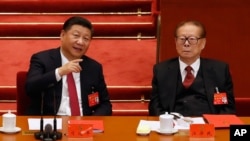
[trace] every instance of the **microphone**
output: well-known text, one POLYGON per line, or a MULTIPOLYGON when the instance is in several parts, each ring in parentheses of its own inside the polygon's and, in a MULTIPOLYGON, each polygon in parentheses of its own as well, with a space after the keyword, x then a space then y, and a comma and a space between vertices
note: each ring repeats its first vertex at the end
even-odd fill
MULTIPOLYGON (((56 110, 56 99, 55 90, 53 90, 53 100, 54 114, 54 118, 53 122, 54 126, 53 125, 54 129, 52 132, 52 126, 51 124, 47 124, 45 125, 45 129, 43 129, 44 125, 43 113, 44 101, 44 92, 41 93, 41 112, 40 127, 40 131, 34 133, 35 139, 39 139, 43 141, 51 141, 60 140, 62 138, 62 134, 61 132, 57 132, 57 127, 56 110)), ((53 87, 53 85, 51 86, 49 86, 49 88, 53 87)))
POLYGON ((41 114, 40 125, 40 130, 41 131, 37 132, 34 133, 35 139, 39 139, 43 140, 44 136, 43 125, 44 122, 43 117, 43 111, 44 97, 44 92, 42 92, 41 95, 41 112, 40 110, 41 114))
POLYGON ((44 135, 47 136, 42 140, 45 141, 53 141, 53 139, 51 137, 52 129, 52 125, 50 124, 46 124, 45 127, 45 131, 44 135))

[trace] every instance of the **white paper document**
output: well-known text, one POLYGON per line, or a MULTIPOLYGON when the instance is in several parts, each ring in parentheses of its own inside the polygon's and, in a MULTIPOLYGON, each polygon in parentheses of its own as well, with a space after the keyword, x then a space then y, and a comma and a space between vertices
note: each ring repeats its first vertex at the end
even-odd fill
MULTIPOLYGON (((28 118, 28 122, 29 130, 40 130, 40 122, 41 118, 28 118)), ((53 125, 53 122, 54 118, 43 118, 44 122, 43 125, 44 123, 44 128, 46 124, 51 124, 53 128, 54 123, 53 125)), ((57 122, 57 128, 58 130, 62 129, 62 118, 56 118, 57 122)))
MULTIPOLYGON (((141 120, 140 121, 138 127, 141 126, 145 126, 145 125, 150 127, 151 131, 155 131, 159 129, 160 128, 160 124, 159 121, 142 120, 141 120)), ((179 124, 179 122, 175 121, 174 120, 175 125, 174 128, 180 130, 189 130, 189 124, 188 126, 183 124, 179 124)), ((198 117, 196 118, 191 118, 193 122, 191 123, 194 124, 205 124, 205 122, 203 118, 202 117, 198 117)))

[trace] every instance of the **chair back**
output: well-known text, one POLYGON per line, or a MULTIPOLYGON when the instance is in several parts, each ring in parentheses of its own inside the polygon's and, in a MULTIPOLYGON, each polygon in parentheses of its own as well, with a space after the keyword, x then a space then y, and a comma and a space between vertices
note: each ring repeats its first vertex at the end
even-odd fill
POLYGON ((17 73, 16 80, 17 96, 17 115, 26 115, 26 110, 27 112, 28 107, 30 104, 30 98, 27 96, 25 88, 25 84, 27 75, 27 72, 25 71, 20 71, 18 72, 17 73))
POLYGON ((238 97, 235 98, 236 114, 238 116, 250 116, 250 110, 248 109, 250 106, 250 98, 246 97, 242 98, 238 97))

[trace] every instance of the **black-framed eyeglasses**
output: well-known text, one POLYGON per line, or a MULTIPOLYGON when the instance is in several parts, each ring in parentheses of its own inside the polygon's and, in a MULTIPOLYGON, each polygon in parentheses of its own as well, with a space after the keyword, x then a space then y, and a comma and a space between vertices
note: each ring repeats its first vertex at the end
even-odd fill
POLYGON ((177 43, 181 44, 185 44, 185 43, 187 40, 190 45, 194 45, 197 44, 199 39, 200 39, 202 38, 192 37, 176 37, 176 39, 177 43))

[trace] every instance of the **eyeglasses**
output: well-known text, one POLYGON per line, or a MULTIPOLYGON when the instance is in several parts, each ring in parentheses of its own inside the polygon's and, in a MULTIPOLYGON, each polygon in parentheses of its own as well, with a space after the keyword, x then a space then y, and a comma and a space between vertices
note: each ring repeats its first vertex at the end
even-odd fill
POLYGON ((176 37, 176 39, 177 43, 181 44, 185 44, 185 43, 187 40, 190 45, 194 45, 197 44, 199 39, 200 39, 202 38, 192 37, 176 37))

